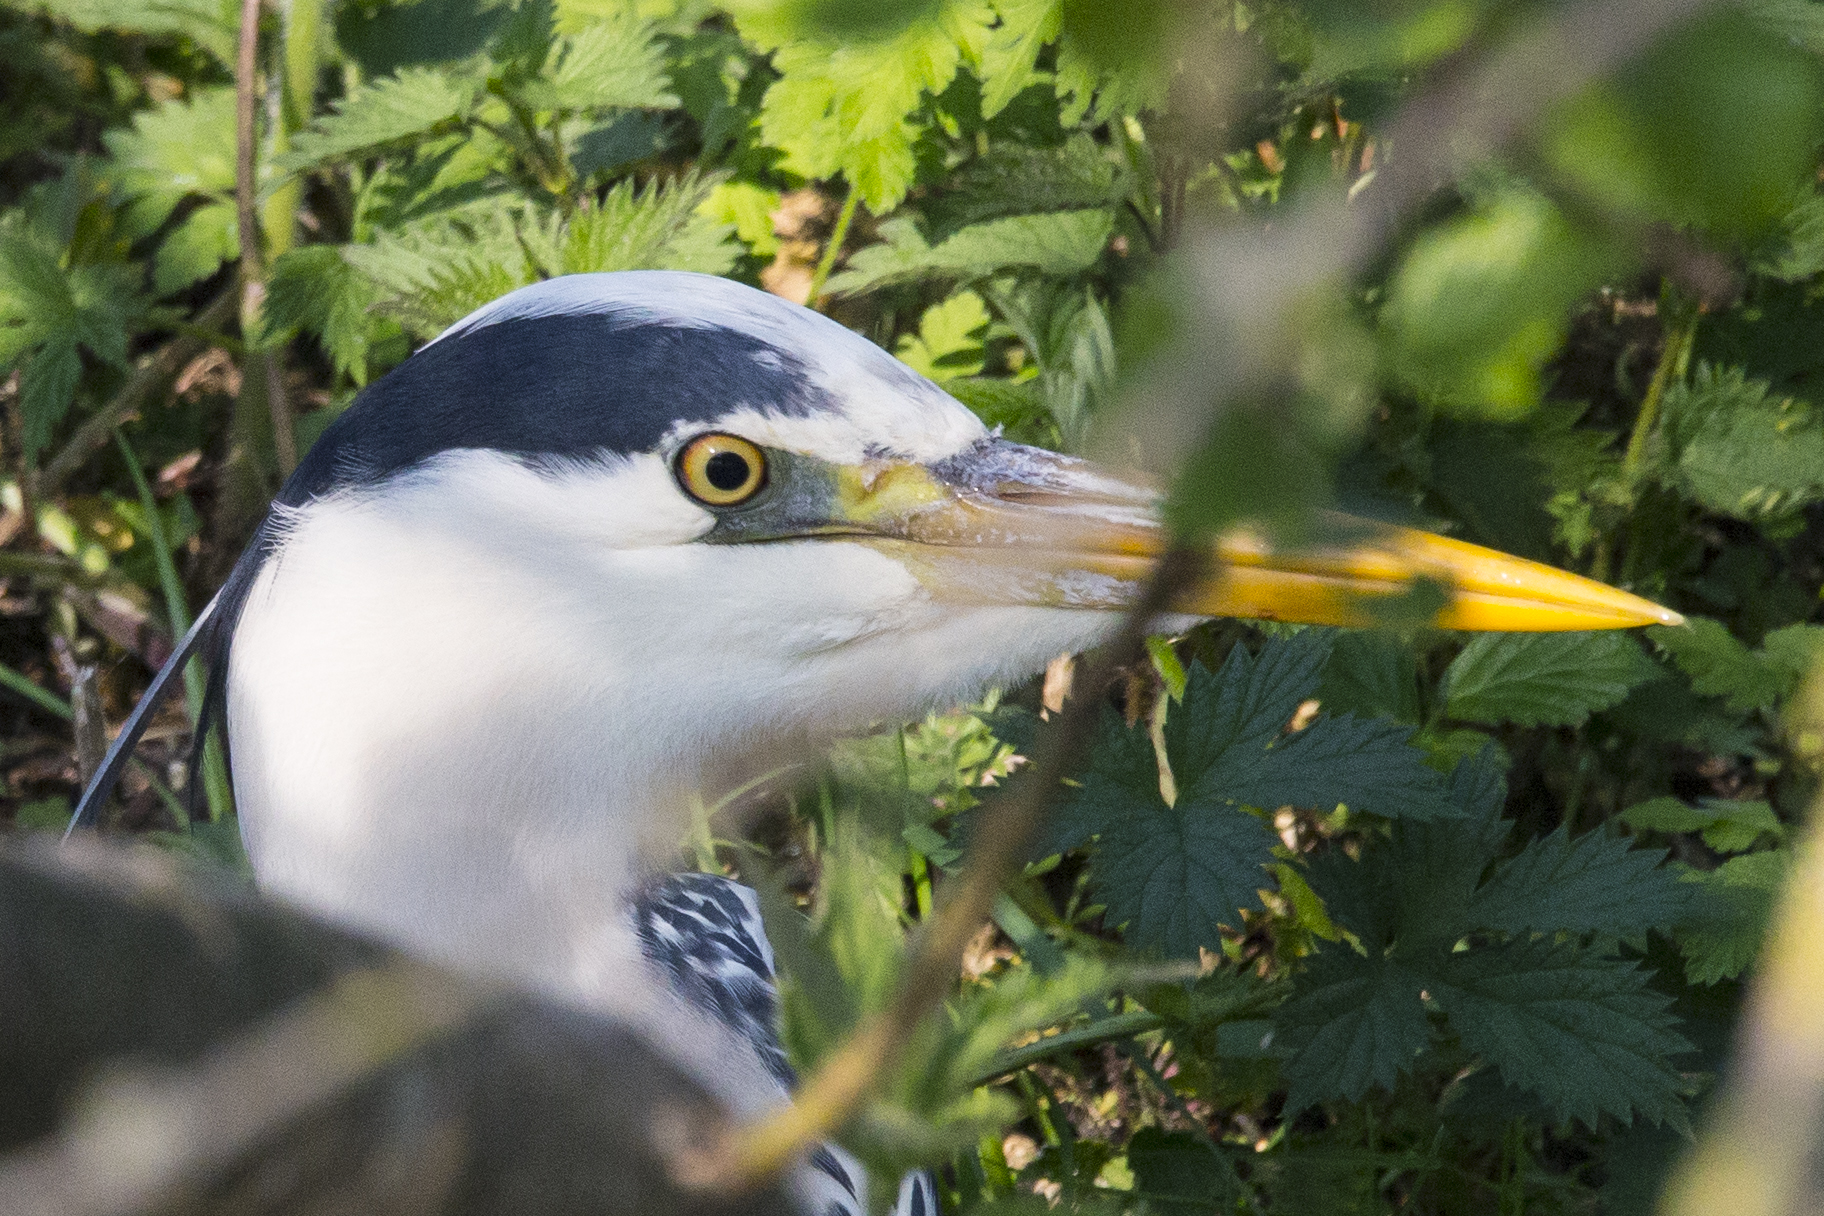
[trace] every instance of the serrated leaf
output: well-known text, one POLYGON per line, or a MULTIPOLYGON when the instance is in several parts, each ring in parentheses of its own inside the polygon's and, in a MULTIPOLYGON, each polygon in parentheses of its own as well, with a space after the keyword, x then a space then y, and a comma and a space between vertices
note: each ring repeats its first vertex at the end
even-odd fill
POLYGON ((1771 850, 1730 858, 1713 871, 1687 870, 1686 879, 1702 893, 1701 914, 1676 935, 1686 962, 1686 978, 1690 983, 1708 985, 1737 977, 1752 963, 1766 935, 1776 901, 1790 870, 1791 854, 1788 850, 1771 850))
POLYGON ((236 157, 234 89, 226 87, 196 90, 187 100, 170 100, 136 115, 130 128, 110 131, 102 137, 111 155, 108 169, 116 195, 135 201, 126 218, 129 234, 145 236, 163 225, 175 207, 187 197, 199 195, 228 199, 234 190, 236 157))
POLYGON ((1030 267, 1052 276, 1070 276, 1087 268, 1099 258, 1112 232, 1113 214, 1105 210, 1081 210, 1009 217, 966 227, 932 246, 911 218, 896 218, 880 225, 881 242, 851 253, 845 270, 831 279, 827 289, 836 294, 851 294, 895 283, 930 278, 979 279, 1005 269, 1030 267))
POLYGON ((1523 726, 1581 724, 1591 713, 1620 703, 1631 688, 1653 675, 1653 669, 1630 636, 1617 631, 1520 634, 1485 634, 1474 639, 1450 665, 1441 684, 1450 717, 1492 725, 1510 722, 1523 726))
POLYGON ((1476 890, 1463 915, 1462 927, 1516 934, 1570 932, 1630 937, 1651 929, 1666 929, 1680 922, 1689 912, 1689 893, 1676 874, 1663 866, 1664 850, 1632 848, 1628 839, 1608 836, 1598 829, 1573 839, 1562 825, 1549 835, 1531 842, 1519 854, 1498 864, 1487 882, 1476 890))
POLYGON ((1692 688, 1701 695, 1725 697, 1729 709, 1738 713, 1769 707, 1792 690, 1792 676, 1764 662, 1717 621, 1689 615, 1682 626, 1650 626, 1646 634, 1657 647, 1671 656, 1676 666, 1690 679, 1692 688))
POLYGON ((700 213, 718 223, 732 224, 736 234, 754 256, 770 258, 778 251, 779 243, 774 227, 773 214, 780 207, 780 192, 748 182, 733 181, 717 183, 699 206, 700 213))
POLYGON ((1286 739, 1281 737, 1294 712, 1316 686, 1334 638, 1328 630, 1310 630, 1268 643, 1257 658, 1237 645, 1217 675, 1196 663, 1187 670, 1185 697, 1168 715, 1162 732, 1178 796, 1169 806, 1161 795, 1157 761, 1146 731, 1129 729, 1109 712, 1079 788, 1057 809, 1046 851, 1056 851, 1095 837, 1092 886, 1112 923, 1125 924, 1130 941, 1185 957, 1220 940, 1220 926, 1235 924, 1238 909, 1256 905, 1276 836, 1261 819, 1242 810, 1243 805, 1351 805, 1386 815, 1452 815, 1442 779, 1405 740, 1410 730, 1388 723, 1322 719, 1286 739))
POLYGON ((194 210, 165 236, 154 255, 154 289, 160 296, 172 294, 216 273, 224 262, 237 259, 240 253, 234 204, 226 202, 212 202, 194 210))
POLYGON ((274 341, 279 335, 300 329, 316 334, 338 370, 362 386, 368 381, 367 355, 381 321, 370 311, 378 298, 370 280, 358 273, 335 246, 305 245, 288 251, 275 261, 268 274, 267 296, 262 312, 265 341, 274 341))
POLYGON ((48 446, 55 427, 65 417, 73 401, 83 369, 73 334, 61 330, 45 341, 20 367, 19 399, 27 455, 34 455, 48 446))
POLYGON ((976 375, 983 370, 985 332, 991 320, 981 297, 972 291, 964 290, 925 310, 920 319, 918 334, 902 336, 895 353, 904 362, 930 379, 941 382, 976 375))
POLYGON ((719 275, 729 272, 741 250, 731 241, 733 226, 701 213, 714 181, 693 176, 670 182, 653 182, 637 192, 630 180, 617 184, 596 206, 571 218, 557 243, 560 253, 548 272, 565 274, 642 269, 672 269, 719 275))
POLYGON ((736 15, 742 37, 772 55, 772 65, 780 74, 763 97, 759 122, 764 143, 785 153, 782 168, 806 178, 823 179, 842 174, 874 215, 886 215, 902 201, 917 168, 912 146, 919 130, 908 120, 927 94, 935 96, 947 88, 964 60, 977 58, 996 16, 985 0, 942 0, 932 19, 909 23, 887 37, 836 42, 808 36, 763 10, 750 8, 736 15))
POLYGON ((416 137, 422 137, 463 117, 474 103, 481 81, 444 70, 425 67, 405 67, 394 75, 358 86, 306 129, 293 136, 291 151, 279 160, 284 167, 294 169, 307 167, 327 160, 340 159, 416 137))
POLYGON ((1433 1032, 1420 997, 1424 985, 1421 975, 1385 957, 1361 957, 1345 947, 1326 946, 1319 949, 1297 980, 1293 996, 1275 1012, 1276 1045, 1288 1055, 1281 1071, 1290 1086, 1285 1112, 1290 1116, 1318 1102, 1336 1098, 1356 1101, 1373 1086, 1388 1090, 1430 1044, 1433 1032))
POLYGON ((1680 1096, 1684 1082, 1667 1060, 1693 1048, 1675 1029, 1676 1019, 1666 1011, 1672 1000, 1645 987, 1649 976, 1632 962, 1595 956, 1541 940, 1518 940, 1449 955, 1430 991, 1463 1045, 1497 1067, 1510 1084, 1538 1095, 1558 1119, 1575 1118, 1592 1128, 1605 1113, 1627 1124, 1637 1115, 1683 1128, 1686 1116, 1680 1096))
POLYGON ((1716 368, 1701 362, 1689 383, 1678 382, 1664 394, 1662 431, 1671 450, 1671 465, 1661 473, 1667 484, 1714 512, 1749 521, 1787 515, 1824 497, 1824 419, 1811 404, 1793 397, 1775 397, 1768 381, 1749 378, 1741 367, 1716 368))
POLYGON ((589 23, 569 38, 560 38, 552 47, 541 83, 548 88, 548 95, 539 99, 551 109, 596 110, 613 107, 666 108, 678 106, 678 98, 669 90, 663 50, 650 23, 638 19, 631 11, 621 10, 608 17, 589 23))

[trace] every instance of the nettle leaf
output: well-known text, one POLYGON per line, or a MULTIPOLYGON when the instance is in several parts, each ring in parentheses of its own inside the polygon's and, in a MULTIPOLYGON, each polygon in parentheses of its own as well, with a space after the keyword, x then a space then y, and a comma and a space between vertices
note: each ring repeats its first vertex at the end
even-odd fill
POLYGON ((1475 638, 1451 663, 1441 684, 1451 718, 1492 725, 1509 722, 1524 726, 1582 724, 1592 712, 1619 704, 1633 687, 1651 677, 1656 671, 1627 633, 1609 631, 1524 634, 1486 634, 1475 638))
POLYGON ((339 372, 347 375, 359 386, 368 380, 367 355, 382 326, 392 325, 370 312, 378 298, 373 283, 346 260, 339 248, 323 245, 305 245, 288 251, 275 261, 268 274, 266 301, 262 313, 265 340, 273 341, 278 335, 300 329, 316 334, 339 372))
POLYGON ((60 243, 15 214, 0 218, 0 370, 18 369, 25 449, 29 458, 44 448, 72 404, 83 371, 81 349, 105 362, 118 365, 125 363, 129 324, 143 304, 134 286, 138 268, 119 263, 63 267, 60 243))
POLYGON ((918 335, 903 335, 896 350, 897 357, 921 373, 937 382, 978 375, 984 367, 984 336, 991 319, 981 297, 972 291, 964 290, 925 310, 920 319, 918 335))
POLYGON ((111 30, 154 37, 186 36, 226 66, 234 64, 239 23, 239 5, 232 0, 41 0, 37 3, 14 3, 10 5, 25 11, 43 12, 86 33, 111 30))
POLYGON ((1739 976, 1754 960, 1771 922, 1775 903, 1790 871, 1791 851, 1776 849, 1732 857, 1711 872, 1687 869, 1686 880, 1702 894, 1701 913, 1675 935, 1685 959, 1686 979, 1693 984, 1709 985, 1739 976))
POLYGON ((1748 378, 1742 368, 1716 368, 1701 362, 1689 384, 1677 382, 1666 393, 1662 407, 1663 433, 1671 450, 1671 463, 1660 475, 1666 484, 1710 510, 1748 521, 1787 515, 1824 497, 1824 419, 1811 404, 1792 397, 1774 397, 1768 381, 1748 378))
POLYGON ((536 223, 521 208, 486 202, 467 208, 458 208, 375 235, 371 244, 342 246, 342 257, 367 281, 373 294, 375 311, 396 320, 409 333, 428 339, 475 308, 537 278, 539 268, 530 260, 521 233, 536 223))
POLYGON ((327 160, 342 159, 405 140, 425 136, 466 116, 478 96, 481 80, 448 70, 423 67, 406 67, 394 75, 358 86, 336 104, 333 112, 319 117, 310 127, 292 137, 292 151, 278 160, 282 166, 293 169, 304 168, 327 160))
POLYGON ((1683 1128, 1682 1079, 1667 1061, 1693 1048, 1674 1028, 1677 1020, 1667 1011, 1672 999, 1646 988, 1649 974, 1632 962, 1598 956, 1535 938, 1448 954, 1430 992, 1464 1046, 1497 1067, 1508 1083, 1538 1095, 1558 1119, 1575 1118, 1593 1128, 1604 1113, 1628 1124, 1637 1115, 1683 1128))
POLYGON ((1420 995, 1425 985, 1422 975, 1385 956, 1364 957, 1341 945, 1322 946, 1299 978, 1297 993, 1274 1013, 1275 1043, 1287 1056, 1281 1072, 1290 1086, 1285 1112, 1289 1117, 1320 1101, 1338 1098, 1355 1101, 1371 1087, 1392 1088, 1401 1073, 1409 1071, 1432 1040, 1433 1032, 1420 995))
POLYGON ((161 227, 184 198, 201 195, 228 200, 234 191, 236 158, 234 89, 227 87, 195 90, 187 100, 171 100, 134 116, 131 128, 108 131, 102 138, 111 155, 110 170, 117 195, 133 201, 125 218, 126 230, 133 236, 146 236, 161 227))
POLYGON ((1509 933, 1595 932, 1627 937, 1652 929, 1668 929, 1686 916, 1691 904, 1689 892, 1676 873, 1661 864, 1667 855, 1661 850, 1631 848, 1628 840, 1593 831, 1573 839, 1564 825, 1551 834, 1531 842, 1518 855, 1499 863, 1486 883, 1476 890, 1464 913, 1463 926, 1509 933))
POLYGON ((588 110, 615 107, 642 108, 672 108, 680 103, 669 88, 663 49, 651 24, 638 19, 631 11, 621 11, 587 25, 570 38, 558 40, 552 47, 541 84, 549 88, 548 105, 553 109, 588 110))
POLYGON ((1351 630, 1340 633, 1316 695, 1327 712, 1386 716, 1402 722, 1418 723, 1420 716, 1416 658, 1411 647, 1387 632, 1370 630, 1351 630))
POLYGON ((1117 714, 1106 710, 1091 761, 1078 789, 1057 809, 1047 847, 1052 852, 1095 837, 1094 888, 1111 924, 1124 925, 1133 944, 1158 947, 1175 957, 1194 957, 1199 947, 1219 943, 1221 925, 1236 923, 1239 908, 1259 905, 1258 891, 1268 880, 1265 870, 1277 838, 1265 823, 1222 802, 1211 804, 1184 789, 1172 806, 1163 801, 1152 744, 1144 730, 1129 730, 1117 714))
POLYGON ((1682 626, 1650 626, 1646 634, 1657 647, 1671 656, 1677 667, 1691 680, 1692 689, 1701 695, 1724 697, 1729 709, 1738 713, 1760 708, 1768 708, 1791 691, 1797 678, 1789 671, 1765 662, 1717 621, 1689 615, 1682 626))
POLYGON ((1112 923, 1125 924, 1130 941, 1182 957, 1219 942, 1221 925, 1235 925, 1239 908, 1256 906, 1276 837, 1265 823, 1242 807, 1349 805, 1382 815, 1427 818, 1459 813, 1446 796, 1444 781, 1406 741, 1410 729, 1387 723, 1321 719, 1295 735, 1281 738, 1293 714, 1316 687, 1334 639, 1328 631, 1309 630, 1268 644, 1257 658, 1237 645, 1217 675, 1196 663, 1188 670, 1185 697, 1169 714, 1162 733, 1178 796, 1170 805, 1162 798, 1157 760, 1149 736, 1109 713, 1078 790, 1061 807, 1050 838, 1053 851, 1096 838, 1092 884, 1112 923))
POLYGON ((836 294, 851 294, 901 282, 933 278, 979 279, 1007 269, 1031 267, 1047 275, 1063 277, 1081 272, 1098 260, 1112 233, 1113 214, 1105 210, 1078 210, 1009 217, 968 226, 932 246, 913 220, 904 217, 883 222, 879 230, 883 242, 858 250, 849 257, 845 271, 831 278, 827 289, 836 294))
POLYGON ((760 50, 772 52, 772 64, 781 76, 769 87, 762 102, 760 125, 764 143, 785 153, 781 168, 806 178, 823 179, 842 174, 874 215, 885 215, 902 201, 917 171, 913 147, 919 129, 908 119, 928 95, 936 96, 949 85, 965 58, 976 59, 996 16, 985 0, 941 0, 933 20, 910 22, 887 37, 832 42, 796 36, 801 32, 775 14, 752 9, 736 18, 743 37, 760 50))
POLYGON ((672 182, 653 182, 636 192, 631 181, 619 182, 598 205, 573 217, 562 234, 557 264, 546 268, 550 274, 646 269, 675 269, 718 275, 729 273, 742 250, 733 240, 734 226, 703 213, 703 206, 715 184, 712 179, 691 176, 672 182))

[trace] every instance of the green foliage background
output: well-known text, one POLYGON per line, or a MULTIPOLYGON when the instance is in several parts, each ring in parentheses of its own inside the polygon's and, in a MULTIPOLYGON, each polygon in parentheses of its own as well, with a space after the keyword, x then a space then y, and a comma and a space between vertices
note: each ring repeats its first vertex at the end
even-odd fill
MULTIPOLYGON (((1537 77, 1571 8, 1472 0, 1101 5, 1070 0, 928 0, 915 4, 668 0, 295 0, 266 11, 259 39, 258 256, 244 260, 235 207, 235 7, 220 0, 5 0, 0 9, 1 674, 5 814, 19 832, 61 825, 74 785, 65 694, 81 666, 103 667, 103 705, 116 721, 236 554, 283 470, 274 416, 302 449, 358 391, 452 321, 507 290, 557 273, 663 267, 727 275, 805 298, 888 348, 1015 438, 1072 450, 1134 434, 1179 468, 1171 517, 1190 533, 1246 521, 1296 534, 1326 505, 1430 527, 1612 580, 1688 613, 1690 626, 1625 634, 1448 636, 1390 619, 1379 632, 1213 625, 1163 639, 1108 697, 1099 734, 946 1006, 848 1138, 885 1180, 914 1163, 939 1166, 948 1209, 1037 1205, 1174 1213, 1644 1211, 1711 1088, 1814 775, 1781 716, 1822 643, 1824 404, 1824 6, 1797 0, 1713 8, 1615 57, 1621 68, 1542 108, 1513 96, 1460 96, 1446 119, 1519 130, 1454 162, 1365 262, 1308 280, 1299 248, 1221 240, 1377 207, 1413 145, 1387 140, 1401 112, 1511 51, 1537 77), (1211 283, 1282 280, 1304 288, 1239 320, 1210 304, 1211 283), (1254 250, 1230 280, 1210 276, 1209 249, 1254 250), (1249 373, 1204 384, 1196 369, 1229 362, 1249 373)), ((759 846, 735 843, 708 807, 687 846, 697 863, 760 883, 785 969, 788 1045, 807 1067, 892 991, 906 940, 1038 727, 1040 688, 844 744, 776 806, 759 846)), ((175 711, 129 782, 118 825, 214 859, 235 855, 218 765, 203 819, 171 793, 189 726, 175 711)))

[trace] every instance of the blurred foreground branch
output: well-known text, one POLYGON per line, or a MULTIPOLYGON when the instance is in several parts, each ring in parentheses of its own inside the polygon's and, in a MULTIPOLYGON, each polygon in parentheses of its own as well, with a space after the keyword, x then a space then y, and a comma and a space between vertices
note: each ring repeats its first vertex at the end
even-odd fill
POLYGON ((681 1127, 706 1138, 721 1124, 719 1106, 620 1024, 451 976, 181 869, 167 857, 82 840, 64 850, 0 848, 0 1185, 0 1210, 14 1216, 152 1213, 236 1213, 752 1213, 788 1211, 776 1192, 726 1198, 677 1191, 665 1168, 681 1127))
POLYGON ((1550 110, 1643 52, 1654 39, 1716 4, 1716 0, 1579 0, 1549 19, 1525 24, 1517 37, 1473 60, 1452 62, 1389 123, 1380 142, 1389 149, 1371 183, 1351 199, 1338 193, 1318 194, 1268 227, 1234 225, 1189 233, 1182 247, 1188 288, 1181 340, 1127 400, 1146 403, 1145 427, 1131 437, 1115 424, 1124 457, 1131 441, 1152 467, 1171 468, 1176 456, 1195 450, 1214 405, 1272 391, 1295 349, 1298 307, 1321 291, 1364 271, 1425 201, 1471 166, 1511 143, 1550 110))

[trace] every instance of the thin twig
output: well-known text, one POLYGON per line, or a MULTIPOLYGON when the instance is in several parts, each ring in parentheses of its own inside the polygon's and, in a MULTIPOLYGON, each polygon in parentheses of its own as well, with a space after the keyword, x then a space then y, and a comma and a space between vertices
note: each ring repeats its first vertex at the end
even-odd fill
POLYGON ((255 97, 260 0, 242 0, 236 71, 236 202, 241 274, 241 329, 250 357, 243 361, 242 392, 256 371, 264 377, 275 454, 282 478, 289 475, 297 463, 295 434, 276 354, 270 350, 256 350, 258 322, 264 303, 264 270, 257 205, 255 97))
POLYGON ((944 888, 935 916, 921 928, 896 998, 862 1025, 801 1088, 791 1108, 737 1130, 717 1160, 680 1166, 681 1181, 706 1187, 750 1187, 773 1175, 814 1143, 829 1135, 858 1108, 875 1082, 885 1074, 926 1013, 949 992, 966 947, 991 912, 996 894, 1037 830, 1059 786, 1087 747, 1100 711, 1100 690, 1140 651, 1151 622, 1205 567, 1199 550, 1178 549, 1166 555, 1081 685, 1084 694, 1070 703, 1040 739, 1028 774, 984 814, 963 875, 944 888))

